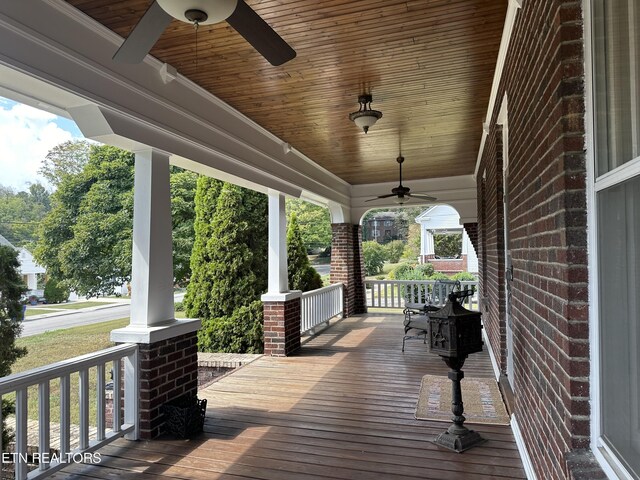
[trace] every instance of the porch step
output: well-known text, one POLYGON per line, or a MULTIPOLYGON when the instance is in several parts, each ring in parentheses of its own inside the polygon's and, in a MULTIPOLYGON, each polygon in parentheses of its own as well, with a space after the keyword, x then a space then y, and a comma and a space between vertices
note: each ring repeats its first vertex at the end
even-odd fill
POLYGON ((202 353, 200 352, 197 354, 198 358, 198 367, 215 368, 236 368, 250 363, 261 357, 263 354, 246 354, 224 353, 202 353))

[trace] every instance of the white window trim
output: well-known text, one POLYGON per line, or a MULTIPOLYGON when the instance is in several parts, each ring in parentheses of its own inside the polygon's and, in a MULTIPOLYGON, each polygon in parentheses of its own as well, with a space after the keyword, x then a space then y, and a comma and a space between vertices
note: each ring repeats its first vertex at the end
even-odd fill
POLYGON ((600 360, 600 337, 598 263, 597 216, 596 193, 617 184, 634 176, 640 174, 640 158, 627 163, 599 177, 596 177, 594 92, 593 91, 593 70, 594 64, 592 56, 593 41, 592 20, 592 0, 583 0, 584 24, 585 86, 585 135, 587 182, 586 188, 587 200, 587 228, 589 287, 590 371, 591 435, 591 450, 608 477, 613 479, 634 480, 631 475, 618 460, 602 439, 601 394, 600 370, 602 366, 600 360))

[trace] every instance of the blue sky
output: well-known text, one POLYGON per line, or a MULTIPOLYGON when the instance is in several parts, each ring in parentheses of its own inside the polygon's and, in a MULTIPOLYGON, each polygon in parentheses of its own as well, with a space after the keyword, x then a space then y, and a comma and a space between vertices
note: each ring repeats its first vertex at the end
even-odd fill
POLYGON ((59 117, 51 113, 41 110, 0 97, 0 185, 11 187, 18 191, 27 189, 30 183, 39 181, 48 186, 45 181, 37 172, 48 151, 57 145, 66 141, 78 138, 83 138, 78 128, 73 121, 59 117))

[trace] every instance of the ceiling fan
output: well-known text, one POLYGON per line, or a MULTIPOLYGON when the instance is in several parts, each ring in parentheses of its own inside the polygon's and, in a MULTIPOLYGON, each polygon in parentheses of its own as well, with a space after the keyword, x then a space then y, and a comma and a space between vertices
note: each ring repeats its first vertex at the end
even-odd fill
POLYGON ((154 0, 143 16, 113 57, 115 61, 122 63, 140 63, 148 53, 167 27, 173 18, 184 22, 193 24, 196 28, 200 25, 207 25, 221 22, 225 20, 272 65, 277 66, 295 58, 296 52, 250 7, 242 0, 154 0))
POLYGON ((400 154, 396 159, 399 165, 399 186, 392 189, 392 193, 390 194, 382 195, 365 201, 368 202, 380 199, 388 198, 396 196, 398 198, 394 201, 401 205, 407 202, 411 198, 429 201, 436 201, 435 197, 424 194, 415 193, 413 194, 410 193, 410 188, 402 185, 402 164, 404 161, 404 157, 400 154))

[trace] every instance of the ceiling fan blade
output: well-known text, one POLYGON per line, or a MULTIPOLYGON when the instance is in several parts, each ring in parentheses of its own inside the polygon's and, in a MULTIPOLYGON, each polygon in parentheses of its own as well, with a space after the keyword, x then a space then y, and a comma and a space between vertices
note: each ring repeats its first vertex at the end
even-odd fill
POLYGON ((435 197, 424 194, 417 194, 407 193, 406 196, 414 198, 419 199, 430 201, 435 201, 438 199, 435 197))
POLYGON ((242 0, 238 0, 237 7, 231 16, 226 21, 249 43, 266 59, 274 66, 281 65, 296 57, 296 52, 252 9, 242 0))
POLYGON ((120 63, 126 63, 131 64, 140 63, 148 53, 167 27, 173 18, 160 7, 158 3, 154 1, 130 33, 113 57, 114 60, 120 63))
POLYGON ((398 195, 394 193, 390 194, 380 196, 367 200, 364 201, 367 202, 376 200, 392 197, 394 197, 398 195))

